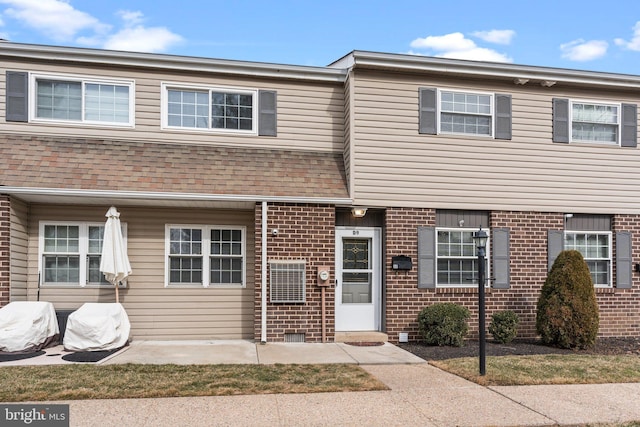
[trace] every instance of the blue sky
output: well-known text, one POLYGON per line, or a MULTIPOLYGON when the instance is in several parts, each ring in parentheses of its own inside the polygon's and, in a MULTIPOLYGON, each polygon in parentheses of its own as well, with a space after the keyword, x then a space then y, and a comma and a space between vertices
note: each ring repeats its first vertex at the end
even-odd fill
POLYGON ((152 52, 194 56, 300 65, 324 66, 355 50, 411 54, 640 75, 640 2, 636 0, 595 1, 553 0, 468 1, 424 0, 419 1, 345 0, 298 1, 286 0, 211 0, 177 1, 151 0, 0 0, 0 37, 14 42, 152 52))

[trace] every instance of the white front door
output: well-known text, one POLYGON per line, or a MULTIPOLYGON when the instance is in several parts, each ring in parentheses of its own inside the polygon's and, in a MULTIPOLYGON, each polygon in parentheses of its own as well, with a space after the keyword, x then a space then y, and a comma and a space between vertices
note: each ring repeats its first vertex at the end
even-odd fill
POLYGON ((336 278, 335 327, 336 331, 380 331, 381 305, 381 230, 377 228, 336 228, 336 278))

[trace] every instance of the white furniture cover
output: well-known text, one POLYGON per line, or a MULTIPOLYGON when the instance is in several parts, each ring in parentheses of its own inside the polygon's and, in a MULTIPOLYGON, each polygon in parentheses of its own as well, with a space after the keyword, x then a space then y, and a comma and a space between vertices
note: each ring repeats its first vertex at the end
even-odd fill
POLYGON ((0 308, 0 352, 30 352, 40 350, 58 340, 59 331, 55 309, 52 303, 37 301, 17 301, 0 308))
POLYGON ((80 308, 69 315, 64 336, 63 343, 65 350, 76 351, 91 351, 112 350, 120 348, 126 345, 129 339, 130 331, 130 323, 124 307, 119 303, 85 303, 80 308))

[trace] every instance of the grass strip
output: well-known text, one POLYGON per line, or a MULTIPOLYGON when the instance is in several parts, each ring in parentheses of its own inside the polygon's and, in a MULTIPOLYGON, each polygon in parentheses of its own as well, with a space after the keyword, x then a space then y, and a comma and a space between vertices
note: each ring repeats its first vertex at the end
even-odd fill
POLYGON ((0 402, 43 401, 93 399, 138 398, 235 395, 248 394, 295 393, 386 390, 386 386, 356 365, 338 364, 306 365, 152 365, 125 364, 121 365, 67 365, 0 367, 0 402))
POLYGON ((552 384, 591 384, 640 382, 640 357, 634 356, 557 355, 534 355, 530 356, 512 356, 486 357, 486 375, 481 377, 478 373, 478 358, 462 358, 434 361, 429 361, 432 365, 481 385, 529 385, 552 384))

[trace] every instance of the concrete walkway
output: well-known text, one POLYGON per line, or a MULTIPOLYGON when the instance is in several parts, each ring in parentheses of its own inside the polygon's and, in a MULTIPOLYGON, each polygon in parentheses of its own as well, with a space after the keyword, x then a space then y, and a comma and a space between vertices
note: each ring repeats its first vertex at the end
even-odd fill
MULTIPOLYGON (((96 400, 57 402, 70 404, 71 426, 163 426, 168 425, 213 426, 393 426, 409 425, 430 426, 509 426, 572 425, 625 422, 640 420, 640 384, 492 387, 483 387, 437 369, 411 354, 391 344, 374 347, 357 347, 346 344, 271 343, 263 345, 247 341, 173 342, 151 342, 136 342, 101 363, 107 364, 128 363, 347 363, 358 364, 389 387, 387 391, 357 392, 146 399, 96 400)), ((42 356, 57 364, 56 356, 42 356)))

